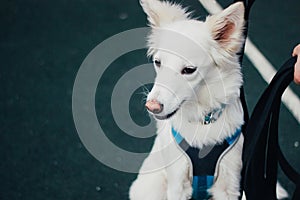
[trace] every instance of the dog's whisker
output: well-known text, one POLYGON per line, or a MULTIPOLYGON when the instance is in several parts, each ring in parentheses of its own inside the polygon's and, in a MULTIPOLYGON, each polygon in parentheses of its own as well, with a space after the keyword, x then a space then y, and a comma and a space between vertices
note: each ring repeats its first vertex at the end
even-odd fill
POLYGON ((146 103, 147 97, 150 92, 148 88, 143 83, 139 82, 140 86, 142 89, 142 91, 140 92, 135 92, 135 95, 141 95, 143 96, 141 100, 141 104, 144 105, 146 103))

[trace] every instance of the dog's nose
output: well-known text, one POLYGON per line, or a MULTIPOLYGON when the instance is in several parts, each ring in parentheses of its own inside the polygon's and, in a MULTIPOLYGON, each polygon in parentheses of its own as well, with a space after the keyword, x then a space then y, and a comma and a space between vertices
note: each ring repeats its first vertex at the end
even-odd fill
POLYGON ((161 104, 156 100, 150 100, 146 102, 145 107, 146 107, 148 111, 152 112, 154 114, 158 114, 162 112, 163 108, 163 104, 161 104))

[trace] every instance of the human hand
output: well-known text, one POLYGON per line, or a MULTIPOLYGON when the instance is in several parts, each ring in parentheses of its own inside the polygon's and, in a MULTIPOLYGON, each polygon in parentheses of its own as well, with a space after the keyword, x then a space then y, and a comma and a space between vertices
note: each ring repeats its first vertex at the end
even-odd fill
POLYGON ((297 56, 297 61, 295 65, 294 74, 294 82, 298 84, 300 84, 300 44, 298 44, 294 49, 292 55, 293 56, 297 56))

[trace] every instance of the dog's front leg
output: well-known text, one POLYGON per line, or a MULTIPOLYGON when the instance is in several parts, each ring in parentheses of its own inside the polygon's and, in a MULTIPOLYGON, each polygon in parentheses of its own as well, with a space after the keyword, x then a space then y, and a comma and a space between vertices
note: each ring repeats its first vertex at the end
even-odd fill
POLYGON ((210 193, 213 195, 212 200, 238 200, 240 195, 240 183, 242 166, 242 162, 241 157, 242 153, 243 135, 241 135, 238 141, 233 147, 222 159, 220 163, 219 169, 219 173, 215 183, 214 184, 210 190, 210 193))
POLYGON ((189 170, 188 163, 185 157, 182 155, 179 159, 170 166, 167 169, 168 188, 167 189, 167 199, 170 200, 187 200, 191 198, 192 192, 192 188, 191 183, 189 179, 189 170))
POLYGON ((163 159, 160 152, 161 150, 161 139, 159 135, 155 140, 154 145, 148 157, 144 160, 137 178, 133 183, 130 188, 129 195, 129 200, 166 200, 167 192, 167 176, 166 171, 164 167, 163 159))

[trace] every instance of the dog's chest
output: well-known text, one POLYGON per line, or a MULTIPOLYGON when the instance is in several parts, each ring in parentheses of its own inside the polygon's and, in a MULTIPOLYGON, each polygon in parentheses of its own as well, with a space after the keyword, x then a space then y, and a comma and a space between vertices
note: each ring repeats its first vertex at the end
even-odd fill
POLYGON ((200 149, 195 147, 190 146, 190 144, 183 138, 179 132, 172 128, 172 135, 177 145, 187 156, 191 162, 192 166, 193 176, 193 180, 192 184, 193 190, 193 199, 209 199, 210 197, 207 191, 213 185, 215 177, 215 171, 221 157, 223 157, 230 149, 232 145, 238 138, 240 134, 240 128, 232 136, 225 139, 222 143, 208 146, 204 146, 200 149))

